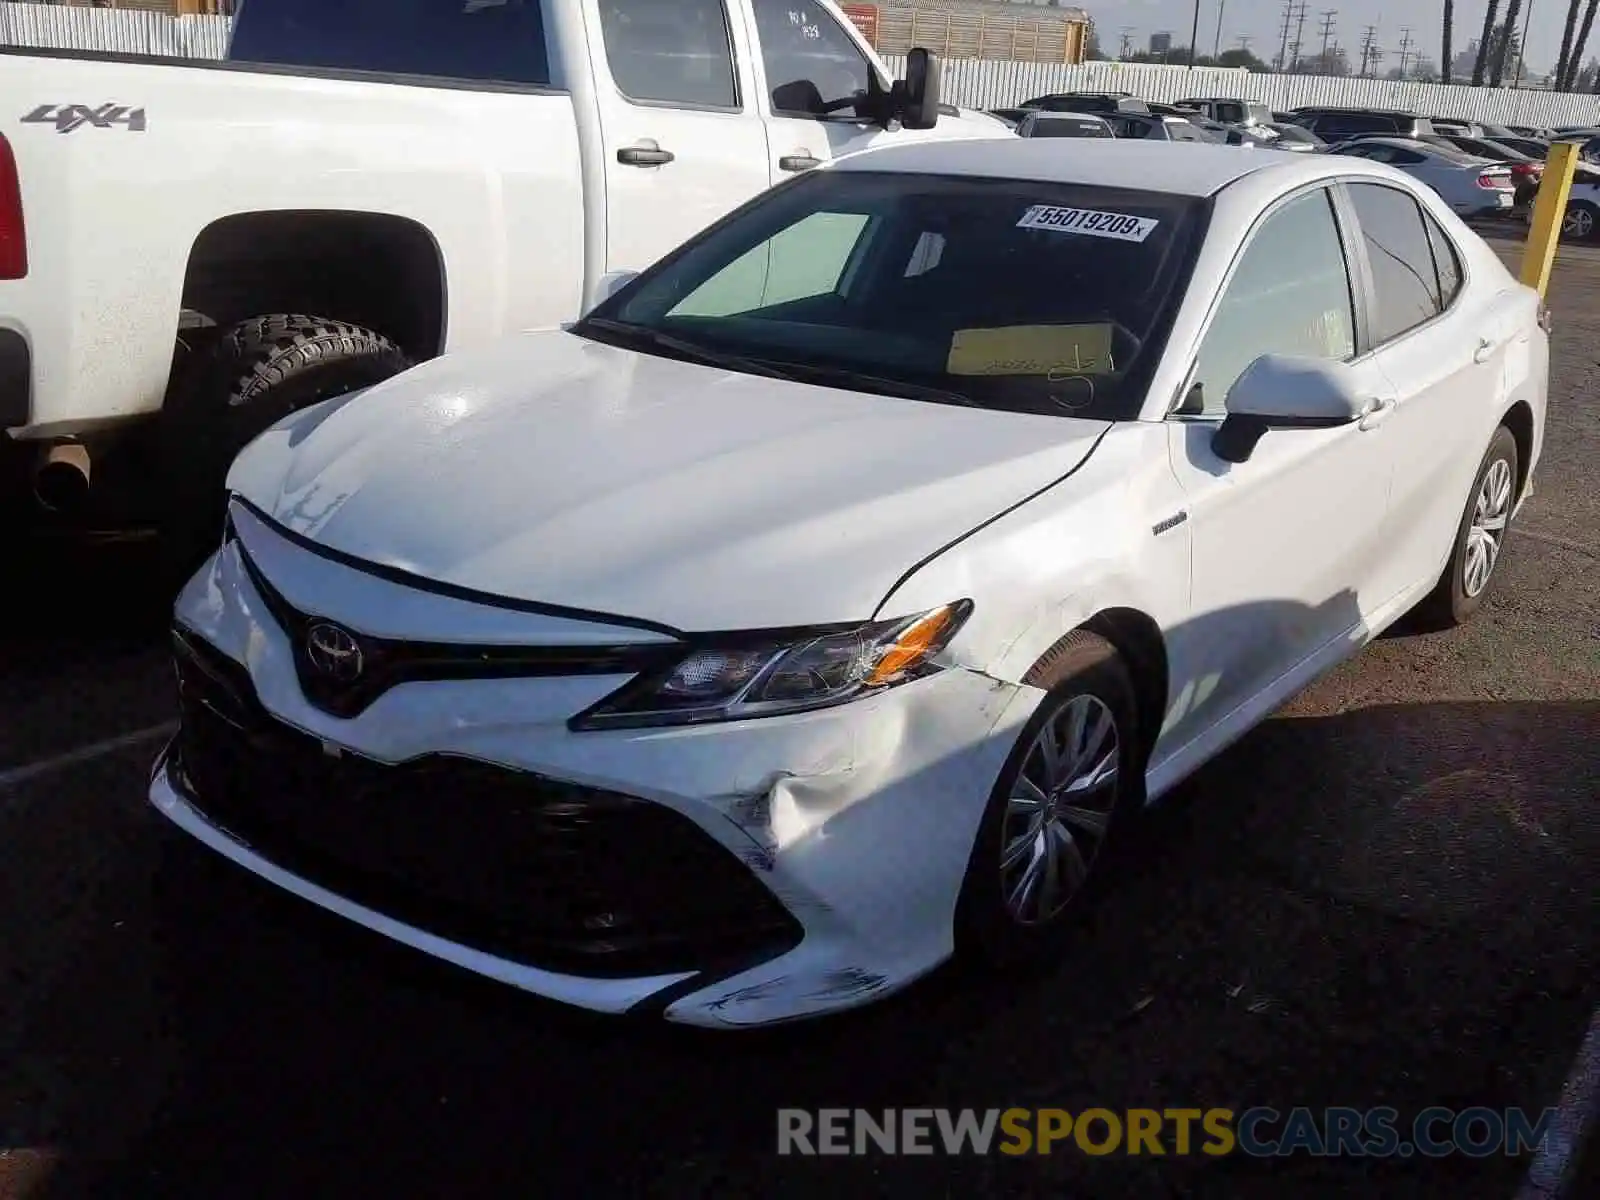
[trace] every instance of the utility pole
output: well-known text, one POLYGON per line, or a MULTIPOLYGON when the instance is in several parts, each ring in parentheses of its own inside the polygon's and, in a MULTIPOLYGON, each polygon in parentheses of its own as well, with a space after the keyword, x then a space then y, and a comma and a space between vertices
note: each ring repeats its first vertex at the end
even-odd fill
POLYGON ((1296 18, 1295 35, 1291 47, 1291 71, 1295 70, 1299 65, 1301 50, 1303 43, 1303 29, 1308 13, 1308 5, 1304 0, 1296 5, 1296 18))
POLYGON ((1287 53, 1289 41, 1289 32, 1292 22, 1292 17, 1294 9, 1294 0, 1286 0, 1281 30, 1281 42, 1280 49, 1276 62, 1277 70, 1282 72, 1287 70, 1287 53))
POLYGON ((1524 67, 1528 27, 1533 7, 1533 0, 1529 0, 1524 16, 1524 21, 1518 44, 1518 55, 1515 74, 1511 85, 1513 89, 1519 89, 1524 67))
POLYGON ((1219 56, 1221 35, 1223 27, 1226 0, 1219 0, 1219 8, 1214 39, 1213 56, 1214 61, 1219 56))
POLYGON ((1121 61, 1128 59, 1132 53, 1134 27, 1123 26, 1119 30, 1120 41, 1118 57, 1121 61))
POLYGON ((1337 14, 1337 10, 1323 10, 1321 20, 1321 47, 1320 58, 1322 69, 1326 72, 1328 65, 1328 55, 1337 14))
POLYGON ((1373 53, 1375 46, 1377 25, 1367 25, 1363 31, 1363 40, 1361 46, 1361 55, 1359 76, 1363 78, 1367 77, 1369 67, 1373 62, 1373 53))
POLYGON ((1251 35, 1241 35, 1236 39, 1240 50, 1248 53, 1250 45, 1254 39, 1251 35))
POLYGON ((1406 78, 1406 72, 1411 53, 1411 48, 1413 44, 1409 27, 1402 27, 1400 31, 1399 53, 1400 57, 1399 67, 1402 79, 1406 78))

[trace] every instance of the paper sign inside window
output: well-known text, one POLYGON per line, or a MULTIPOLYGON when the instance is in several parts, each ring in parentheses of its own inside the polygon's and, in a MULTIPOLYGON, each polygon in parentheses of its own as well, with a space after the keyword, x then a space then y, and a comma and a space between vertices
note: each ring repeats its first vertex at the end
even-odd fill
POLYGON ((953 336, 946 371, 956 376, 1032 376, 1057 378, 1105 375, 1115 370, 1112 358, 1112 325, 1106 324, 1001 327, 959 330, 953 336))
POLYGON ((1017 224, 1017 228, 1045 230, 1141 243, 1159 226, 1159 219, 1105 211, 1040 205, 1034 205, 1027 210, 1017 224))

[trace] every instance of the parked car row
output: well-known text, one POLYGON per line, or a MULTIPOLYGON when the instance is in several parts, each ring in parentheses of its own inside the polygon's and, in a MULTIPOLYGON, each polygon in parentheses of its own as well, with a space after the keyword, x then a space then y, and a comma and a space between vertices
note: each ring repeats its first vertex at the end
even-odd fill
POLYGON ((1542 181, 1544 166, 1555 141, 1579 143, 1580 161, 1564 227, 1567 238, 1590 239, 1600 230, 1600 125, 1549 128, 1494 123, 1391 109, 1309 106, 1278 112, 1259 102, 1229 97, 1187 98, 1168 105, 1121 92, 1067 92, 1035 97, 1016 107, 988 110, 1024 137, 1082 137, 1222 143, 1300 153, 1326 152, 1378 160, 1411 174, 1438 192, 1456 212, 1468 218, 1527 217, 1542 181))

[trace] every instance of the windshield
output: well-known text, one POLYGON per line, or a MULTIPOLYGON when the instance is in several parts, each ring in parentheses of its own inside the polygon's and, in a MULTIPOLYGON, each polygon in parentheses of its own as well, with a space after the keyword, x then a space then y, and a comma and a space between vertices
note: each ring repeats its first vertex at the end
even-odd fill
POLYGON ((379 72, 489 82, 548 85, 550 76, 539 0, 241 0, 232 26, 229 59, 245 62, 379 72))
POLYGON ((669 356, 722 360, 720 366, 893 395, 938 388, 920 398, 1011 410, 1121 419, 1137 417, 1200 240, 1208 204, 1200 198, 1083 185, 899 173, 825 171, 769 192, 655 266, 573 327, 578 335, 669 356))

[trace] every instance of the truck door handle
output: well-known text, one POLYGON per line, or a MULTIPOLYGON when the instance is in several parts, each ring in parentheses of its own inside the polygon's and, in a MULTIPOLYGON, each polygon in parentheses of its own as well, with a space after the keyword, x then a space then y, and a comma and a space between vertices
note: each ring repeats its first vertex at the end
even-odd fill
POLYGON ((800 172, 812 169, 820 165, 820 160, 806 152, 781 156, 778 161, 779 169, 790 172, 800 172))
POLYGON ((676 158, 672 152, 657 147, 633 146, 617 150, 617 159, 621 164, 642 167, 658 166, 672 163, 676 158))
POLYGON ((1474 353, 1473 360, 1477 365, 1485 362, 1491 357, 1498 347, 1498 343, 1491 338, 1480 338, 1474 353))

